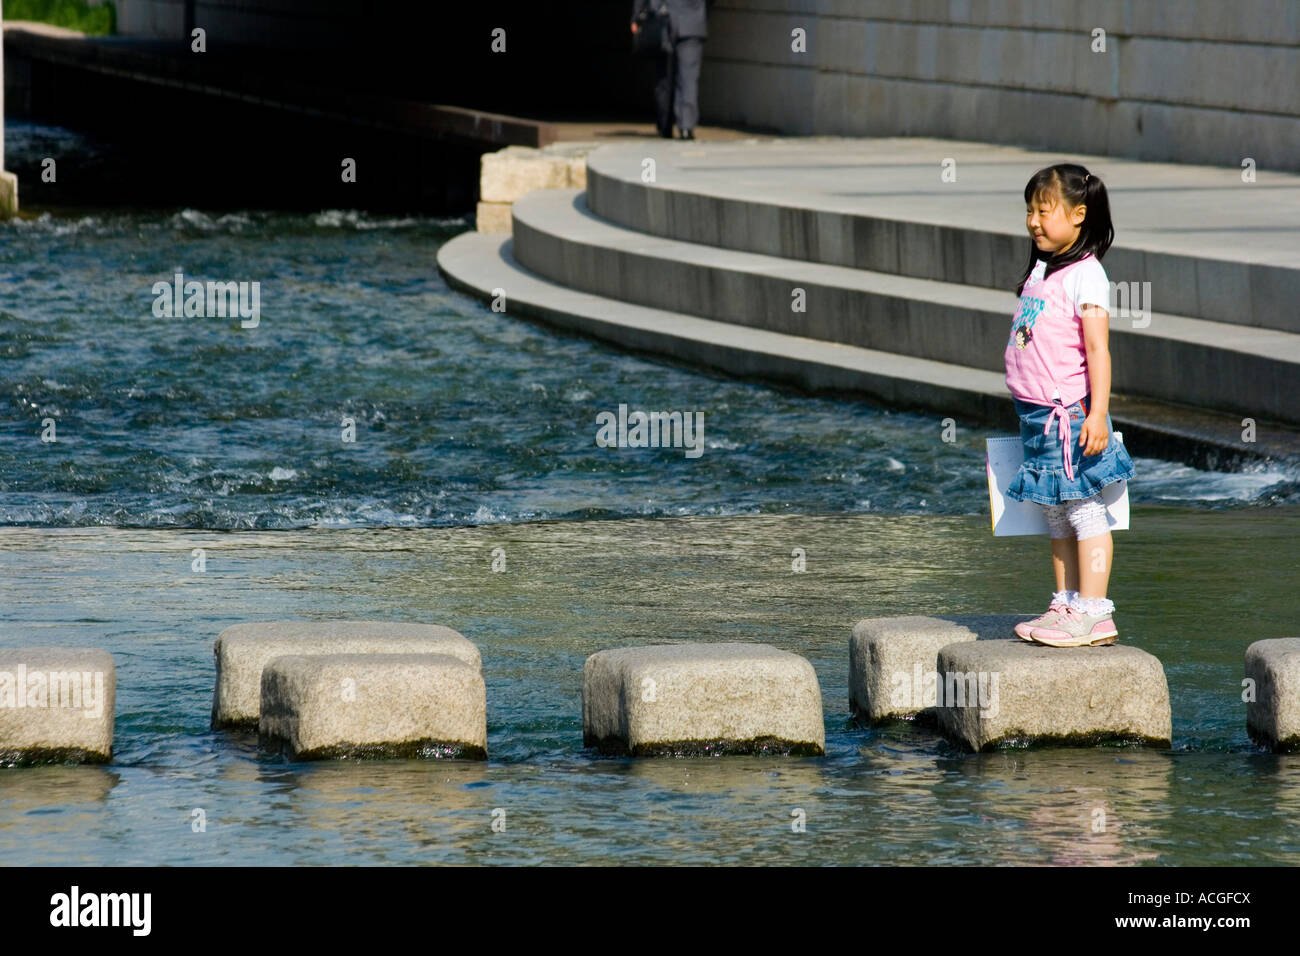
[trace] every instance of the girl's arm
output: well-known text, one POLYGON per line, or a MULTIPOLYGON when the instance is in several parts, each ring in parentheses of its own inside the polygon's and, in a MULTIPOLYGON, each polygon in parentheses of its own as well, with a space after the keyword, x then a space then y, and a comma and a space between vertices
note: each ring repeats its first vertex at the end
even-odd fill
POLYGON ((1104 450, 1110 441, 1106 423, 1106 417, 1108 413, 1111 381, 1111 361, 1108 347, 1109 313, 1098 305, 1085 305, 1081 311, 1091 395, 1090 410, 1080 431, 1080 444, 1084 445, 1083 455, 1095 455, 1104 450))

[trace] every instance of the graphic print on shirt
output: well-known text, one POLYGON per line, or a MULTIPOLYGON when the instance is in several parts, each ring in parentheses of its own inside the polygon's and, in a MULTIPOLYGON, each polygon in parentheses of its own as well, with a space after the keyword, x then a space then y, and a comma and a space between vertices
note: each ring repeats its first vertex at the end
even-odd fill
POLYGON ((1027 295, 1022 295, 1020 299, 1019 308, 1013 324, 1008 344, 1014 341, 1016 348, 1023 351, 1032 340, 1032 329, 1038 316, 1045 307, 1045 300, 1040 298, 1027 295))

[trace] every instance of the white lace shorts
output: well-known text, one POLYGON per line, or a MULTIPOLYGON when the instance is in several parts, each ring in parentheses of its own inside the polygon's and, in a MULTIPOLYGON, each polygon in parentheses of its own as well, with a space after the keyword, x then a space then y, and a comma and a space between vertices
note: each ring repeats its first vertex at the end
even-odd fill
POLYGON ((1085 540, 1106 533, 1109 529, 1105 507, 1100 494, 1089 498, 1067 501, 1060 504, 1043 506, 1049 527, 1049 536, 1054 539, 1074 537, 1078 540, 1085 540))

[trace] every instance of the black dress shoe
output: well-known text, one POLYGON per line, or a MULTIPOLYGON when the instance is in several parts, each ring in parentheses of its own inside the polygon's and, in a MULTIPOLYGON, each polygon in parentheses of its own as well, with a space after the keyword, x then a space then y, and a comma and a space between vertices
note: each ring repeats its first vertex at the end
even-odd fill
POLYGON ((695 140, 693 130, 683 130, 681 136, 681 138, 685 140, 695 140))

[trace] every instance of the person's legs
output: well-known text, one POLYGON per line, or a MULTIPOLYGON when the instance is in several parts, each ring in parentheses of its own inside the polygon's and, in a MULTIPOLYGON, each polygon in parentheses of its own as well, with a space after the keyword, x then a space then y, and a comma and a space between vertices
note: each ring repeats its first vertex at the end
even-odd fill
POLYGON ((674 106, 674 91, 676 72, 673 54, 664 54, 655 57, 655 86, 656 124, 660 137, 672 138, 674 106))
POLYGON ((1022 640, 1031 641, 1034 628, 1054 625, 1077 595, 1077 574, 1072 565, 1076 551, 1072 528, 1068 520, 1068 510, 1066 505, 1043 505, 1049 529, 1056 586, 1047 612, 1036 618, 1016 623, 1014 631, 1022 640))
POLYGON ((678 128, 683 132, 695 130, 699 117, 698 97, 698 85, 702 61, 703 37, 686 37, 676 43, 676 65, 677 79, 676 102, 676 120, 678 128))
POLYGON ((1105 508, 1100 495, 1091 498, 1066 502, 1069 520, 1075 531, 1074 539, 1052 540, 1053 552, 1059 583, 1071 566, 1075 569, 1079 583, 1078 593, 1070 602, 1071 608, 1054 623, 1030 628, 1029 640, 1057 647, 1077 647, 1087 645, 1114 644, 1118 634, 1111 616, 1115 606, 1105 595, 1108 582, 1113 547, 1105 508), (1057 548, 1063 546, 1074 552, 1072 565, 1067 554, 1058 555, 1057 548))

